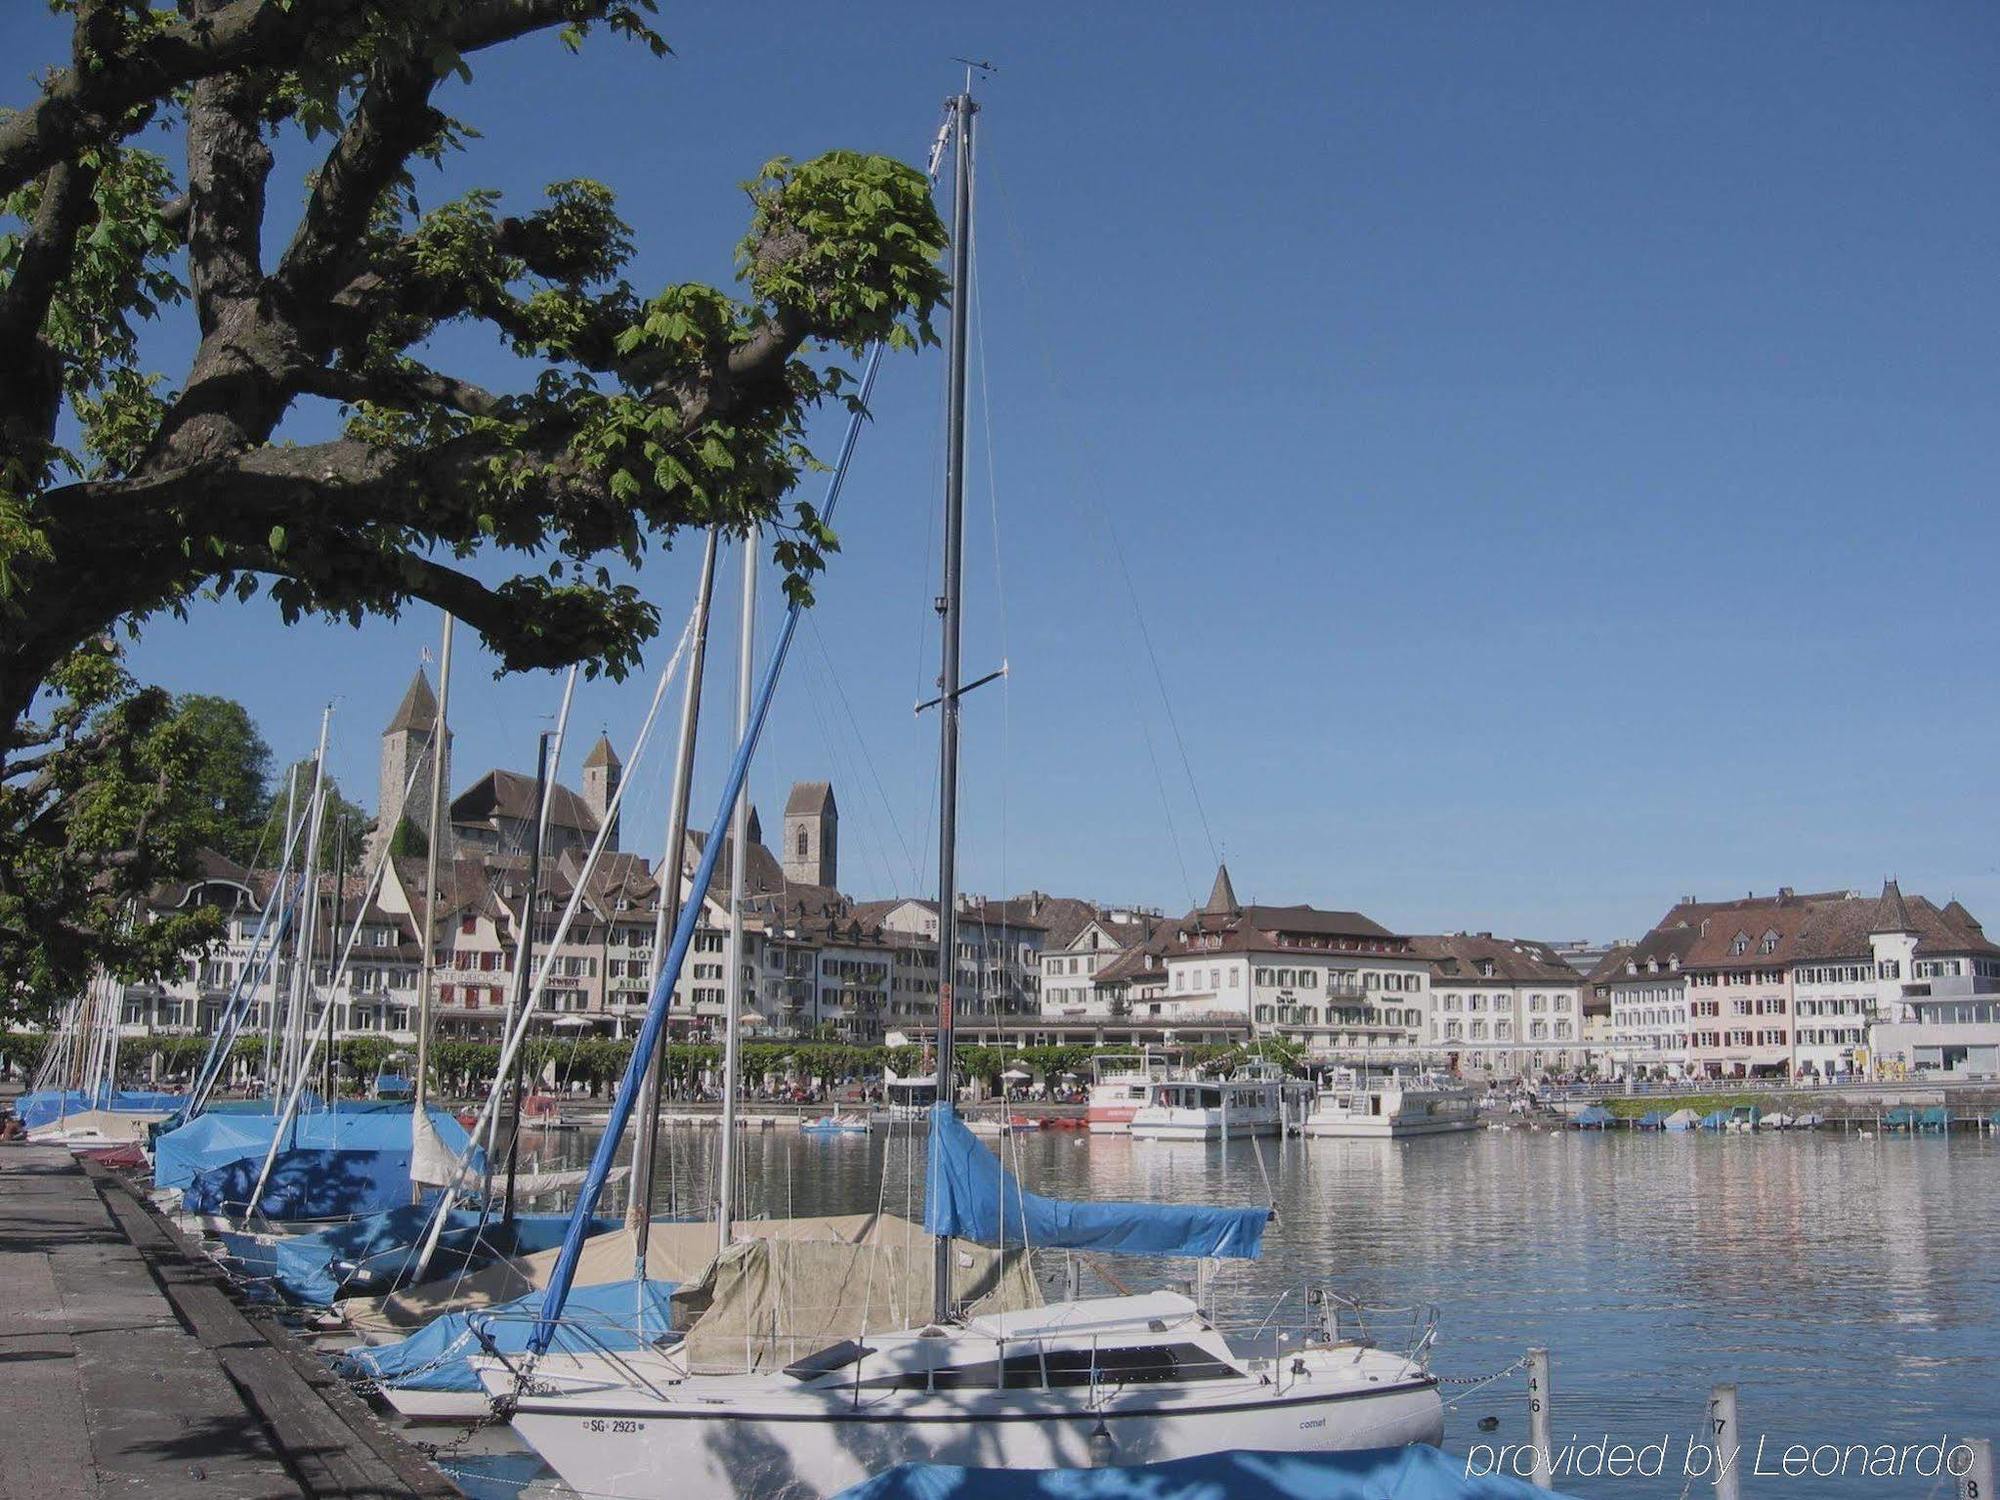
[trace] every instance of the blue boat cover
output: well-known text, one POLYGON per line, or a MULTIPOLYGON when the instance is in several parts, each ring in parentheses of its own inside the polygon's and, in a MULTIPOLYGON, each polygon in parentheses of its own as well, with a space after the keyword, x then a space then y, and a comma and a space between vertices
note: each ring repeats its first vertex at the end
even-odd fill
MULTIPOLYGON (((282 1150, 277 1154, 254 1212, 272 1220, 302 1220, 346 1218, 383 1212, 411 1201, 410 1150, 282 1150)), ((264 1166, 263 1152, 199 1172, 182 1193, 181 1208, 188 1213, 246 1215, 253 1209, 249 1201, 264 1166)))
MULTIPOLYGON (((247 1157, 261 1161, 268 1150, 277 1125, 267 1100, 254 1110, 242 1112, 216 1107, 160 1137, 156 1143, 154 1185, 160 1188, 189 1188, 198 1172, 223 1167, 247 1157)), ((411 1103, 384 1101, 340 1101, 330 1110, 301 1110, 288 1133, 287 1147, 310 1150, 398 1150, 405 1156, 405 1173, 410 1145, 411 1103)), ((433 1108, 429 1115, 446 1149, 462 1151, 470 1138, 449 1111, 433 1108)), ((254 1184, 254 1172, 241 1191, 246 1192, 254 1184)))
POLYGON ((988 1245, 1013 1244, 1137 1254, 1255 1259, 1259 1257, 1269 1209, 1058 1200, 1024 1191, 960 1119, 948 1101, 932 1105, 926 1186, 925 1230, 988 1245))
POLYGON ((1602 1128, 1612 1123, 1615 1117, 1609 1109, 1599 1106, 1589 1106, 1578 1113, 1573 1122, 1578 1128, 1602 1128))
MULTIPOLYGON (((412 1249, 429 1224, 433 1205, 429 1201, 418 1204, 407 1203, 366 1217, 279 1239, 271 1249, 271 1275, 276 1290, 289 1300, 311 1306, 328 1306, 339 1293, 345 1276, 339 1265, 361 1262, 380 1254, 412 1249)), ((477 1210, 456 1210, 447 1221, 446 1233, 477 1226, 482 1215, 477 1210)))
POLYGON ((1707 1130, 1720 1130, 1726 1128, 1729 1118, 1729 1111, 1724 1109, 1717 1109, 1705 1115, 1700 1122, 1701 1128, 1707 1130))
POLYGON ((24 1094, 16 1101, 15 1108, 25 1127, 32 1130, 54 1123, 64 1116, 94 1110, 121 1112, 171 1112, 185 1105, 186 1095, 159 1092, 125 1091, 46 1090, 24 1094))
POLYGON ((1642 1115, 1639 1121, 1640 1128, 1659 1128, 1663 1125, 1667 1117, 1667 1112, 1662 1110, 1651 1110, 1642 1115))
MULTIPOLYGON (((544 1294, 540 1291, 498 1306, 443 1314, 400 1342, 348 1350, 341 1359, 349 1375, 401 1388, 440 1391, 476 1391, 480 1386, 467 1357, 482 1351, 474 1323, 501 1353, 525 1353, 544 1294)), ((645 1285, 642 1306, 639 1281, 627 1280, 572 1288, 552 1347, 583 1354, 595 1348, 630 1349, 661 1338, 670 1325, 670 1300, 677 1284, 650 1279, 645 1285)))
POLYGON ((979 1469, 906 1463, 842 1492, 835 1500, 1221 1500, 1483 1500, 1563 1500, 1560 1496, 1505 1475, 1467 1474, 1468 1463, 1425 1444, 1401 1448, 1312 1453, 1228 1452, 1138 1466, 1049 1470, 979 1469))
MULTIPOLYGON (((325 1307, 344 1294, 381 1295, 395 1288, 414 1267, 416 1247, 427 1231, 433 1204, 426 1201, 280 1240, 276 1246, 272 1275, 277 1292, 295 1303, 325 1307)), ((441 1235, 431 1264, 433 1275, 459 1271, 469 1264, 538 1253, 560 1243, 568 1222, 568 1214, 519 1214, 510 1222, 475 1209, 454 1209, 441 1235)), ((615 1226, 607 1221, 596 1221, 598 1233, 615 1226)))

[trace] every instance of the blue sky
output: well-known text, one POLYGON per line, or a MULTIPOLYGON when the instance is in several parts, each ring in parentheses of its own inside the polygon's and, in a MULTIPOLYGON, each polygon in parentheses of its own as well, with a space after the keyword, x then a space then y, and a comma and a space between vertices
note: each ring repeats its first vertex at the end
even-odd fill
MULTIPOLYGON (((592 175, 615 186, 639 246, 635 283, 724 278, 747 216, 737 184, 768 157, 846 146, 921 158, 963 53, 1001 65, 983 93, 967 673, 1012 666, 968 705, 962 869, 970 890, 1039 888, 1181 908, 1204 893, 1220 848, 1245 898, 1358 908, 1401 930, 1488 929, 1553 939, 1638 933, 1678 895, 1902 882, 2000 917, 1992 500, 2000 351, 2000 12, 1979 3, 1437 3, 1312 6, 742 6, 669 9, 670 62, 601 38, 576 59, 543 42, 485 55, 447 104, 484 133, 425 196, 490 185, 526 205, 551 178, 592 175)), ((932 676, 941 357, 892 360, 838 525, 844 542, 786 682, 752 789, 769 815, 793 778, 833 776, 844 811, 842 884, 864 895, 929 886, 934 725, 909 713, 932 676)), ((282 756, 308 748, 324 701, 337 702, 335 771, 372 802, 377 739, 436 620, 283 630, 260 603, 150 626, 132 661, 142 677, 244 700, 282 756)), ((475 654, 455 680, 458 782, 490 764, 527 767, 558 690, 549 677, 494 679, 475 654)), ((640 683, 580 689, 576 724, 628 742, 650 690, 640 683)), ((10 6, 0 40, 19 63, 54 58, 57 32, 38 7, 10 6)), ((686 612, 694 547, 650 562, 643 584, 672 621, 686 612)), ((656 755, 629 803, 627 845, 652 850, 665 771, 656 755)), ((452 368, 501 382, 507 363, 483 337, 451 337, 452 368)), ((708 725, 728 724, 733 644, 717 630, 708 725)), ((721 773, 719 734, 701 766, 702 822, 721 773)))

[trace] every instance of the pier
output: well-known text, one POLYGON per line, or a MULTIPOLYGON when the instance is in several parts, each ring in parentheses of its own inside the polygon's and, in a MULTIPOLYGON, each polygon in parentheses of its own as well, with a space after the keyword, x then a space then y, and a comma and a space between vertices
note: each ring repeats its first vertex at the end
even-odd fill
POLYGON ((239 1302, 204 1257, 190 1251, 129 1185, 110 1172, 52 1148, 0 1146, 0 1367, 8 1434, 0 1444, 0 1495, 75 1500, 134 1493, 156 1500, 288 1500, 292 1497, 443 1500, 459 1492, 304 1352, 272 1318, 239 1302))

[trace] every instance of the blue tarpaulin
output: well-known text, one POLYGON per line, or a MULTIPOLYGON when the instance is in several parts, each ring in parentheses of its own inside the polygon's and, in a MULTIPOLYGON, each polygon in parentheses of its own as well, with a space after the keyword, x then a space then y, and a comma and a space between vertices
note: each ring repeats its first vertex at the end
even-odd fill
MULTIPOLYGON (((525 1352, 544 1295, 539 1292, 495 1307, 444 1314, 400 1342, 346 1351, 341 1361, 352 1376, 408 1389, 475 1392, 480 1386, 466 1358, 482 1350, 474 1323, 501 1353, 525 1352)), ((674 1283, 652 1280, 645 1284, 643 1308, 637 1280, 573 1287, 553 1342, 556 1348, 584 1354, 601 1348, 632 1349, 646 1341, 657 1341, 667 1333, 674 1283)))
MULTIPOLYGON (((260 1162, 269 1149, 278 1122, 267 1106, 261 1112, 236 1112, 213 1108, 176 1129, 161 1135, 156 1143, 154 1182, 158 1188, 189 1188, 198 1172, 224 1167, 248 1157, 260 1162)), ((287 1149, 343 1151, 401 1150, 406 1164, 411 1142, 411 1106, 408 1102, 342 1101, 331 1110, 300 1111, 287 1133, 287 1149)), ((428 1112, 446 1150, 461 1152, 470 1138, 450 1112, 434 1108, 428 1112)), ((245 1195, 254 1183, 254 1174, 240 1189, 245 1195)))
POLYGON ((26 1093, 16 1101, 15 1108, 25 1127, 32 1130, 54 1123, 63 1117, 91 1110, 105 1110, 117 1112, 172 1112, 186 1104, 186 1095, 147 1091, 60 1090, 26 1093))
MULTIPOLYGON (((279 1239, 272 1249, 270 1274, 276 1290, 289 1300, 310 1306, 327 1306, 338 1295, 346 1276, 343 1266, 366 1262, 372 1257, 402 1249, 407 1253, 425 1232, 434 1206, 430 1203, 405 1204, 367 1217, 279 1239)), ((482 1215, 476 1210, 458 1210, 451 1213, 445 1233, 476 1227, 482 1215)))
MULTIPOLYGON (((384 1295, 400 1286, 415 1269, 417 1245, 427 1231, 432 1205, 405 1205, 367 1218, 283 1239, 277 1244, 272 1274, 277 1291, 292 1302, 325 1307, 340 1295, 384 1295)), ((497 1210, 484 1215, 476 1209, 453 1210, 428 1267, 431 1275, 453 1273, 497 1259, 540 1253, 560 1243, 568 1222, 568 1214, 521 1214, 506 1222, 497 1210)), ((609 1221, 598 1221, 599 1232, 613 1227, 609 1221)))
POLYGON ((925 1227, 931 1234, 952 1236, 987 1245, 1011 1244, 1138 1254, 1256 1259, 1259 1255, 1268 1209, 1057 1200, 1022 1190, 989 1150, 971 1134, 949 1103, 932 1105, 926 1188, 925 1227))
MULTIPOLYGON (((411 1201, 410 1151, 406 1144, 401 1150, 281 1150, 273 1163, 255 1212, 270 1220, 304 1220, 346 1218, 383 1212, 411 1201)), ((199 1172, 182 1191, 181 1208, 188 1213, 246 1215, 251 1212, 250 1197, 265 1166, 262 1153, 199 1172)))
POLYGON ((1424 1444, 1411 1447, 1322 1453, 1227 1452, 1142 1466, 1047 1470, 981 1469, 919 1464, 904 1464, 844 1491, 836 1500, 1221 1500, 1482 1500, 1562 1500, 1518 1478, 1473 1472, 1481 1467, 1424 1444))
POLYGON ((1572 1124, 1579 1129, 1605 1129, 1614 1122, 1615 1117, 1610 1110, 1601 1106, 1588 1106, 1574 1117, 1572 1124))

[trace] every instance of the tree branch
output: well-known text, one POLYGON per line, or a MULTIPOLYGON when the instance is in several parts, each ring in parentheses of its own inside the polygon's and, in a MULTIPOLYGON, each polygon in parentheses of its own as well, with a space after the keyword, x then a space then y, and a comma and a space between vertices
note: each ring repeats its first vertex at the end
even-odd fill
POLYGON ((512 401, 471 383, 419 365, 407 365, 366 372, 343 367, 314 367, 298 372, 293 381, 298 391, 350 404, 367 401, 412 411, 438 405, 475 417, 506 417, 514 407, 512 401))
MULTIPOLYGON (((109 55, 93 51, 88 66, 73 65, 48 78, 40 100, 0 122, 0 194, 10 193, 87 145, 118 139, 132 127, 130 112, 199 80, 259 60, 281 67, 293 64, 313 39, 360 15, 374 0, 228 0, 204 16, 185 18, 159 28, 130 50, 109 55)), ((79 43, 91 44, 92 38, 79 31, 79 43)))
MULTIPOLYGON (((380 64, 342 132, 315 176, 305 212, 275 274, 292 298, 313 302, 329 295, 352 273, 350 258, 382 196, 404 170, 408 158, 435 137, 446 123, 429 98, 440 80, 427 56, 405 56, 380 64)), ((612 0, 467 0, 442 39, 461 54, 482 50, 561 22, 576 22, 601 16, 612 0)))
POLYGON ((20 248, 14 277, 0 294, 0 388, 0 447, 33 472, 54 436, 63 394, 61 361, 40 335, 54 293, 68 272, 79 233, 93 215, 93 193, 99 169, 67 161, 50 168, 43 181, 40 202, 20 248))

